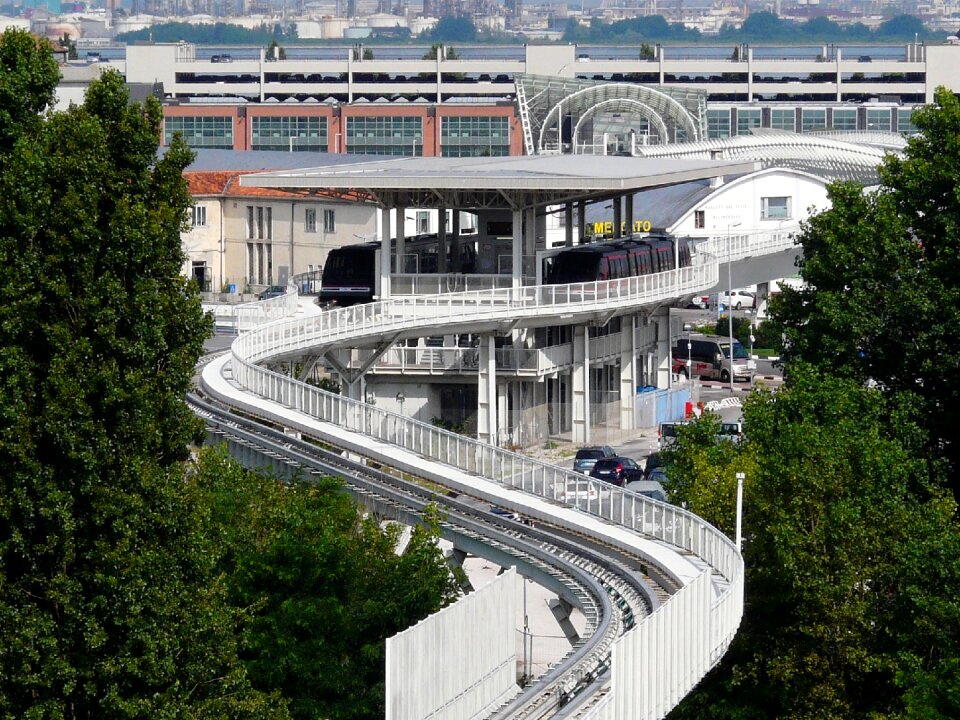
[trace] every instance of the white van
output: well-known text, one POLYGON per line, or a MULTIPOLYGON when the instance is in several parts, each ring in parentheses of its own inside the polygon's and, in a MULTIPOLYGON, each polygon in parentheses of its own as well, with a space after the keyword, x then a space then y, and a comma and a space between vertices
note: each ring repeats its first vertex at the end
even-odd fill
POLYGON ((729 382, 732 362, 733 376, 734 381, 751 381, 756 368, 756 362, 750 358, 746 350, 738 340, 734 338, 731 358, 730 338, 721 336, 693 334, 688 337, 679 339, 677 345, 672 349, 673 363, 673 372, 682 377, 699 377, 709 379, 718 379, 724 382, 729 382))

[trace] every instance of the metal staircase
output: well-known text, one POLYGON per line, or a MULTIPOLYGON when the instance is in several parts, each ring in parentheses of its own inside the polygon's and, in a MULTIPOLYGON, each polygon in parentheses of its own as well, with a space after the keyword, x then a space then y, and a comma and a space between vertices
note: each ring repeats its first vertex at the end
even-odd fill
POLYGON ((515 83, 518 110, 520 117, 526 155, 531 156, 535 154, 535 147, 533 141, 528 110, 525 90, 523 84, 515 83))

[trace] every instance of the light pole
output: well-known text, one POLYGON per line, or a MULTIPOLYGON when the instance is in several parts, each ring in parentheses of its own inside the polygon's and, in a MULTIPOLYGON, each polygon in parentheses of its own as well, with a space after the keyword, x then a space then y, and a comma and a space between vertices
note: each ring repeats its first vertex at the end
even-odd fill
POLYGON ((745 472, 736 472, 737 486, 736 509, 736 536, 735 540, 738 551, 742 550, 742 514, 743 492, 743 484, 745 477, 745 472))
POLYGON ((732 240, 731 229, 740 226, 741 222, 727 224, 728 270, 728 283, 727 287, 728 291, 727 304, 729 339, 729 365, 728 374, 731 394, 734 390, 734 373, 733 340, 732 303, 732 274, 731 270, 732 260, 732 240))
POLYGON ((692 373, 692 351, 691 334, 693 327, 692 323, 684 323, 683 330, 687 332, 687 339, 688 357, 686 362, 687 372, 687 379, 691 384, 693 380, 692 373))

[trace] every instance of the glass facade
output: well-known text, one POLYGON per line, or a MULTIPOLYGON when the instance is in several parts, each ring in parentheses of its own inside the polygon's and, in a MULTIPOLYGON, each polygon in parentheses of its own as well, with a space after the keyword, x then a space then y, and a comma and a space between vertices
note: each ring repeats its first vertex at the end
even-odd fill
POLYGON ((771 112, 770 127, 774 129, 796 131, 796 114, 794 109, 774 108, 771 112))
POLYGON ((751 128, 761 127, 761 111, 758 107, 757 109, 738 109, 737 114, 737 135, 749 134, 751 128))
POLYGON ((912 120, 914 111, 911 107, 910 109, 897 109, 897 132, 904 134, 915 134, 917 129, 912 120))
POLYGON ((304 151, 327 151, 327 117, 266 116, 252 118, 252 139, 251 146, 253 150, 304 151))
POLYGON ((707 109, 707 135, 708 139, 717 139, 730 137, 730 113, 729 109, 707 109))
POLYGON ((231 116, 173 116, 164 118, 164 143, 169 146, 175 134, 180 133, 188 146, 195 148, 233 149, 233 120, 231 116))
POLYGON ((423 134, 421 117, 398 117, 394 116, 368 117, 356 117, 352 116, 347 118, 346 131, 346 152, 353 154, 365 154, 407 156, 423 156, 423 134))
POLYGON ((826 109, 802 109, 802 131, 807 132, 826 129, 826 109))
POLYGON ((891 112, 889 108, 877 109, 872 109, 868 108, 866 112, 866 129, 874 131, 891 131, 891 112))
POLYGON ((834 109, 833 114, 832 125, 834 130, 849 131, 853 131, 857 129, 857 109, 834 109))
POLYGON ((509 155, 510 148, 509 127, 509 117, 481 117, 458 116, 441 118, 441 155, 445 157, 504 156, 509 155))

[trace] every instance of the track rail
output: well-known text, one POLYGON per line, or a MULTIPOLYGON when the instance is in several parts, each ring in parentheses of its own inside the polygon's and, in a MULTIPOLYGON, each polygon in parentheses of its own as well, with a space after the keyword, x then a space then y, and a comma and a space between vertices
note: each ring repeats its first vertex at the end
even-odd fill
POLYGON ((554 583, 567 589, 566 597, 587 617, 587 632, 562 661, 489 717, 498 719, 531 720, 548 717, 569 703, 583 701, 582 694, 595 691, 609 680, 607 672, 613 641, 658 605, 656 596, 674 591, 672 587, 651 589, 655 581, 641 575, 628 559, 610 560, 602 551, 563 530, 540 523, 535 529, 521 522, 489 513, 485 500, 464 495, 438 493, 390 468, 374 468, 345 456, 341 450, 285 434, 262 421, 243 417, 193 394, 187 399, 194 412, 204 420, 209 433, 230 444, 259 456, 258 466, 268 465, 288 476, 312 477, 331 474, 342 478, 348 491, 369 509, 382 515, 413 522, 431 502, 443 508, 445 515, 441 530, 446 537, 459 540, 468 539, 489 548, 494 558, 510 557, 522 568, 521 573, 552 577, 554 583))

